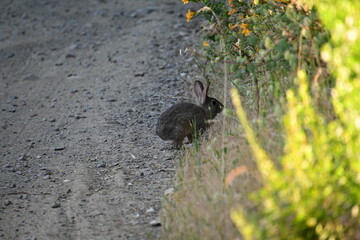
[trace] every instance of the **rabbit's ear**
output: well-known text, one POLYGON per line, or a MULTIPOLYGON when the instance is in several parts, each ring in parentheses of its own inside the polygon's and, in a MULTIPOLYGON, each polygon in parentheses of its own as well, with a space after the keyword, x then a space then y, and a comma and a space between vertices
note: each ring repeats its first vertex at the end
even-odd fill
POLYGON ((209 86, 210 88, 210 83, 209 81, 206 87, 204 91, 203 89, 205 96, 208 96, 209 86))
POLYGON ((199 81, 195 81, 194 88, 195 93, 197 97, 201 100, 202 98, 204 88, 203 84, 199 81))
POLYGON ((209 83, 205 88, 205 90, 203 84, 199 81, 195 81, 194 89, 195 91, 196 96, 199 98, 200 102, 201 105, 205 104, 207 97, 207 93, 209 89, 209 83))

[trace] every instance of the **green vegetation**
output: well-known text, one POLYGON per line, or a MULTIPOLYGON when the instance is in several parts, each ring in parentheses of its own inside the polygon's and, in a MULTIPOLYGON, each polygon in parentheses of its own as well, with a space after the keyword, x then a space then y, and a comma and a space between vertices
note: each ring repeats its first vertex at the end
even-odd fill
POLYGON ((164 239, 236 239, 240 234, 246 239, 360 239, 360 28, 360 2, 356 0, 306 1, 227 1, 195 0, 189 2, 201 2, 204 7, 195 12, 188 11, 187 20, 202 14, 208 23, 204 37, 202 56, 198 60, 201 71, 206 79, 224 79, 224 103, 229 93, 226 88, 230 81, 232 88, 231 93, 235 114, 229 106, 224 121, 215 125, 209 137, 210 142, 185 153, 178 171, 175 194, 164 202, 164 239), (234 118, 237 114, 241 124, 234 118))

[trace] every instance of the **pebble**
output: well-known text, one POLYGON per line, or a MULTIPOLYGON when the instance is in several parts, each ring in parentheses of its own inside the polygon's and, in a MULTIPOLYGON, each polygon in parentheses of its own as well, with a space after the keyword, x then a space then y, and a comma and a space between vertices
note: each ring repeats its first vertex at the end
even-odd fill
POLYGON ((41 179, 46 180, 51 179, 50 175, 46 175, 41 179))
POLYGON ((154 208, 150 207, 150 208, 146 210, 146 213, 149 213, 154 212, 154 208))
POLYGON ((27 160, 27 156, 25 154, 21 154, 21 156, 20 154, 18 160, 22 161, 26 161, 27 160))
POLYGON ((24 81, 33 81, 41 79, 36 75, 34 74, 27 74, 29 75, 25 75, 22 79, 24 81))
POLYGON ((5 206, 10 206, 8 205, 14 204, 9 200, 5 200, 4 203, 5 206))
POLYGON ((79 80, 83 78, 81 76, 71 75, 72 76, 68 76, 67 79, 70 80, 79 80))
POLYGON ((67 48, 70 50, 73 50, 77 48, 79 48, 79 44, 75 43, 74 43, 70 44, 71 45, 67 48))
POLYGON ((96 166, 98 168, 102 168, 106 167, 106 163, 103 161, 99 162, 98 162, 96 166))
POLYGON ((81 119, 86 118, 86 116, 80 115, 74 115, 74 118, 77 119, 81 119))
POLYGON ((15 56, 15 54, 11 52, 7 54, 7 58, 11 58, 15 56))
POLYGON ((3 168, 9 168, 13 167, 9 164, 5 164, 4 166, 3 164, 3 168))
POLYGON ((65 146, 56 146, 55 148, 54 146, 54 151, 60 151, 65 149, 65 146))
POLYGON ((73 54, 67 54, 66 53, 65 58, 74 58, 77 56, 73 54))
POLYGON ((106 99, 106 102, 114 102, 118 101, 114 98, 110 98, 106 99))
POLYGON ((169 188, 165 190, 164 194, 165 196, 172 195, 174 191, 174 188, 169 188))
POLYGON ((154 227, 158 227, 161 226, 161 222, 160 219, 155 219, 151 221, 150 224, 150 225, 154 227))
POLYGON ((61 206, 60 203, 56 202, 52 204, 51 207, 52 208, 59 208, 61 206))
POLYGON ((142 77, 147 73, 145 72, 138 72, 134 74, 134 77, 142 77))

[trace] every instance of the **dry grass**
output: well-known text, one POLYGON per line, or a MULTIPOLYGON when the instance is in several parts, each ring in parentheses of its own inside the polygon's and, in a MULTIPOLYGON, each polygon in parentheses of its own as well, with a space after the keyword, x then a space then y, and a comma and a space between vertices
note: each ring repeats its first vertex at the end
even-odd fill
POLYGON ((222 125, 221 122, 216 123, 210 131, 208 138, 212 142, 203 142, 198 152, 194 147, 184 152, 178 169, 174 194, 164 200, 163 207, 164 211, 163 218, 163 239, 240 239, 240 235, 230 219, 230 211, 239 205, 252 207, 247 199, 247 195, 261 186, 261 181, 249 147, 240 130, 238 130, 238 123, 232 120, 227 119, 227 132, 224 139, 224 147, 227 149, 225 155, 225 177, 222 173, 221 155, 221 143, 222 135, 220 130, 222 125), (226 175, 239 166, 246 166, 246 171, 242 174, 235 177, 231 184, 225 185, 225 179, 226 175))

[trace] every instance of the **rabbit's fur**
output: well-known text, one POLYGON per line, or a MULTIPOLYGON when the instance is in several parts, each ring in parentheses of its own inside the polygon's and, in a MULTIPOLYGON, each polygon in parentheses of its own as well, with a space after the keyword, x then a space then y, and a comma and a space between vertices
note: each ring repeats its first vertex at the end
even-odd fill
POLYGON ((163 113, 159 117, 156 129, 156 132, 161 139, 166 140, 172 140, 177 148, 181 146, 185 137, 187 137, 190 143, 192 142, 194 134, 203 132, 206 128, 208 124, 207 121, 216 117, 217 114, 221 112, 224 105, 214 98, 207 96, 210 84, 209 84, 204 88, 203 84, 199 81, 195 81, 194 88, 195 93, 200 100, 200 104, 198 105, 190 103, 179 103, 172 106, 163 113))

